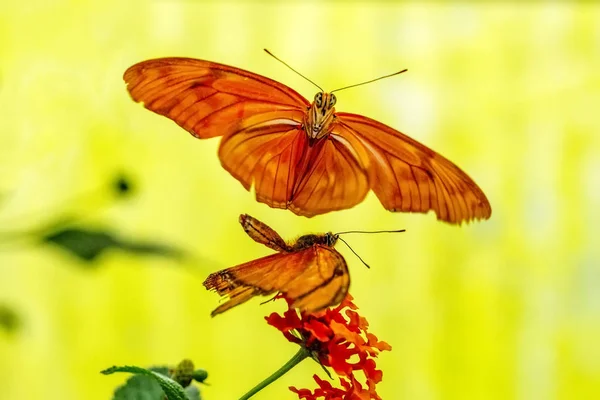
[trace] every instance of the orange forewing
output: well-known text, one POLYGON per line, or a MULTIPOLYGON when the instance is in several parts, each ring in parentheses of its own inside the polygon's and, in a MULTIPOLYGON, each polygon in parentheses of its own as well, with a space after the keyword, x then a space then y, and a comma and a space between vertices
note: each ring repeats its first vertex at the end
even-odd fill
POLYGON ((310 217, 332 211, 350 208, 363 200, 369 190, 373 190, 385 208, 392 211, 427 213, 432 209, 440 220, 452 223, 490 218, 491 208, 485 195, 471 178, 450 161, 423 145, 394 129, 364 116, 346 113, 334 113, 334 117, 324 128, 327 133, 319 139, 311 140, 305 128, 308 115, 315 106, 292 89, 278 82, 251 72, 217 63, 186 58, 162 58, 139 63, 129 68, 123 76, 134 101, 143 102, 146 108, 171 119, 198 138, 223 137, 219 150, 219 157, 223 167, 249 190, 254 185, 257 200, 275 208, 287 208, 299 215, 310 217))
POLYGON ((210 315, 215 316, 258 295, 281 293, 293 301, 292 306, 304 311, 313 312, 340 303, 347 293, 350 281, 347 265, 342 255, 331 246, 321 241, 326 235, 307 235, 290 244, 285 243, 277 233, 265 224, 247 215, 241 215, 240 221, 245 231, 256 241, 278 251, 278 253, 210 274, 203 284, 207 289, 216 291, 219 295, 227 297, 227 301, 214 310, 210 315))

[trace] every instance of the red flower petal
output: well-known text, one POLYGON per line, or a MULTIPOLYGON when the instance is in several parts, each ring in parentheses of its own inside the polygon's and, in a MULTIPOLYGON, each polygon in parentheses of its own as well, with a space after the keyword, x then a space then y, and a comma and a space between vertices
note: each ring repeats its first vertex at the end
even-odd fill
POLYGON ((346 325, 341 324, 335 321, 331 321, 330 326, 332 330, 336 336, 356 345, 358 348, 367 342, 357 333, 349 330, 346 325))
POLYGON ((265 318, 268 324, 273 326, 279 330, 283 332, 287 332, 287 331, 301 327, 301 323, 299 319, 295 320, 288 317, 287 312, 283 317, 276 313, 271 314, 265 318))
POLYGON ((376 384, 381 382, 383 374, 382 370, 377 370, 375 361, 372 359, 367 359, 363 364, 363 370, 368 382, 372 382, 376 384))
POLYGON ((375 335, 371 333, 367 333, 366 335, 368 340, 368 345, 372 347, 376 348, 380 351, 391 351, 392 347, 387 343, 383 341, 378 341, 378 339, 375 335))
POLYGON ((350 310, 346 310, 346 316, 349 318, 348 329, 354 332, 365 331, 368 329, 368 321, 363 317, 359 315, 356 311, 350 310))
POLYGON ((338 345, 330 344, 329 349, 329 354, 327 358, 329 364, 334 370, 338 374, 344 376, 351 376, 353 368, 347 361, 354 353, 346 348, 348 346, 342 345, 338 345))
POLYGON ((290 385, 289 390, 297 394, 298 394, 299 399, 314 400, 318 399, 312 394, 312 392, 308 389, 298 389, 290 385))
POLYGON ((304 329, 310 333, 318 340, 322 342, 327 342, 333 335, 332 330, 325 324, 316 319, 311 319, 306 323, 304 323, 304 329))

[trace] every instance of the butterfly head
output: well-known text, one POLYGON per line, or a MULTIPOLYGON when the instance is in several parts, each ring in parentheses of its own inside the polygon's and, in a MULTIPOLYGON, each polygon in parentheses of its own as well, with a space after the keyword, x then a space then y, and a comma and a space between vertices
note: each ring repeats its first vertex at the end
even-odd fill
POLYGON ((326 244, 328 246, 333 247, 336 243, 339 237, 337 234, 333 234, 332 232, 329 232, 325 234, 326 244))
POLYGON ((314 140, 319 139, 325 136, 329 133, 331 123, 334 117, 336 98, 333 93, 318 92, 315 96, 314 99, 306 116, 305 124, 304 124, 308 138, 314 140))

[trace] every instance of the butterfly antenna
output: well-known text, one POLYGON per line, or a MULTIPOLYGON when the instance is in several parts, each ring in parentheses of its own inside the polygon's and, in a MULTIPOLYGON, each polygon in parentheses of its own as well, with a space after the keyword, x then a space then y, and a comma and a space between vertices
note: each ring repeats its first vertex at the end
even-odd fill
POLYGON ((338 237, 338 239, 342 241, 359 259, 366 267, 370 269, 370 266, 358 255, 344 239, 338 237))
POLYGON ((359 86, 374 82, 379 80, 397 75, 407 71, 407 69, 405 69, 391 74, 379 77, 378 78, 367 81, 361 83, 355 84, 337 89, 334 90, 329 93, 331 93, 359 86))
POLYGON ((275 55, 265 48, 264 51, 271 56, 277 60, 302 77, 314 85, 322 91, 320 92, 324 92, 324 91, 321 87, 311 80, 293 68, 285 62, 277 57, 275 55))
POLYGON ((364 233, 368 234, 375 233, 399 233, 407 231, 404 229, 400 229, 402 230, 390 230, 370 231, 349 231, 339 232, 334 235, 348 234, 359 233, 364 234, 364 233))

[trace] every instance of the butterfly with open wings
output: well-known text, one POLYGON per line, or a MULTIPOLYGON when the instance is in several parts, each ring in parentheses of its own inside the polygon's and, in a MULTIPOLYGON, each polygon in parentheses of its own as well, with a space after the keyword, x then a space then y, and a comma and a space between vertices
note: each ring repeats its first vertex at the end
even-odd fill
POLYGON ((389 126, 364 116, 335 111, 336 98, 334 94, 322 91, 316 94, 312 103, 292 89, 271 79, 237 68, 213 62, 187 58, 159 58, 138 63, 127 69, 123 78, 134 101, 143 102, 147 109, 171 119, 198 138, 222 137, 218 153, 222 166, 248 190, 254 185, 257 200, 275 208, 286 208, 298 215, 310 217, 336 210, 348 209, 361 202, 369 191, 373 191, 385 208, 392 211, 426 213, 432 209, 440 220, 455 224, 476 219, 488 219, 491 214, 491 207, 484 193, 470 177, 453 163, 432 150, 389 126))

